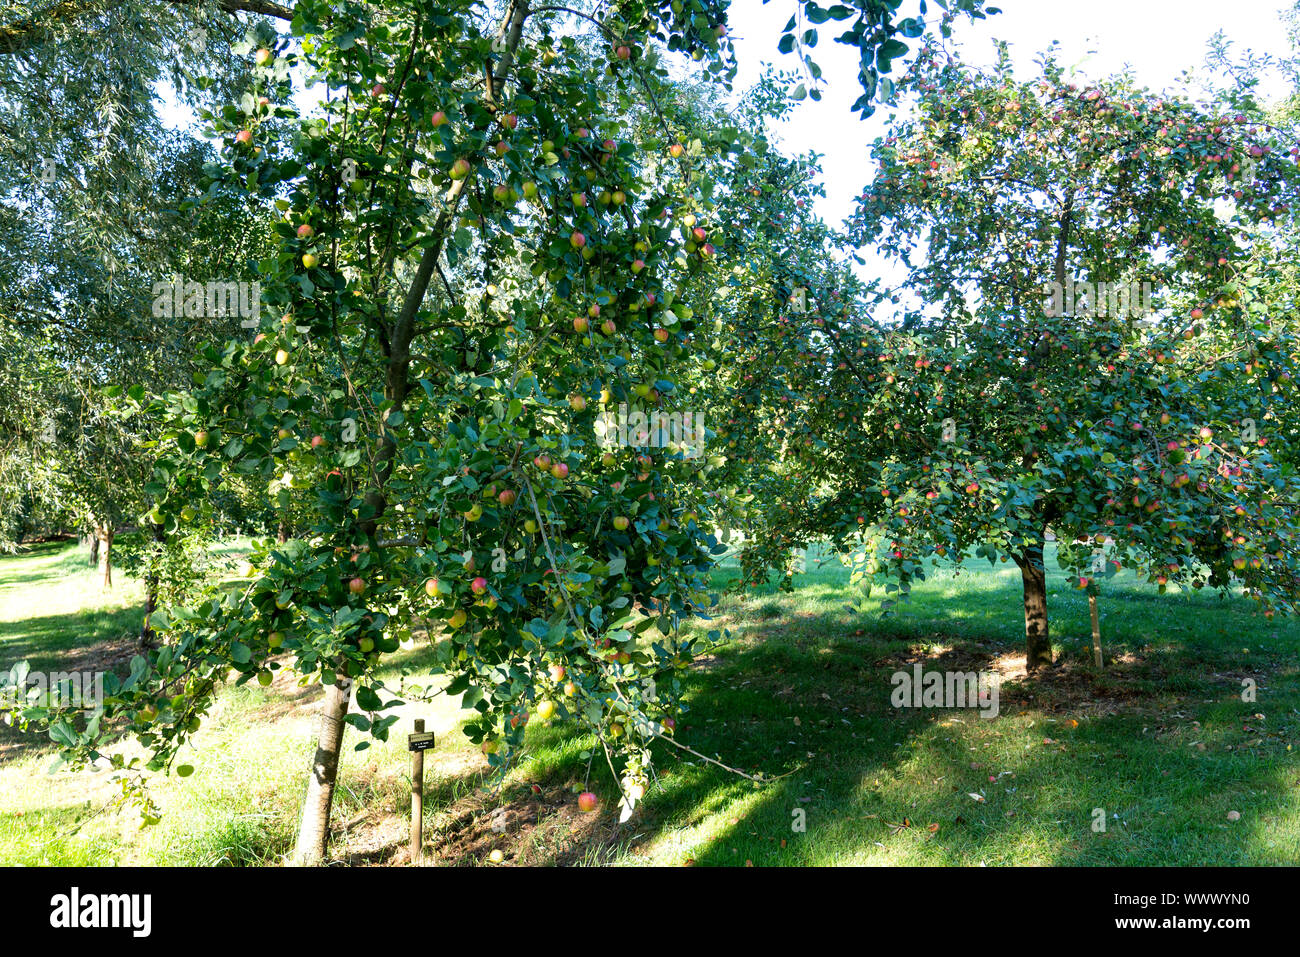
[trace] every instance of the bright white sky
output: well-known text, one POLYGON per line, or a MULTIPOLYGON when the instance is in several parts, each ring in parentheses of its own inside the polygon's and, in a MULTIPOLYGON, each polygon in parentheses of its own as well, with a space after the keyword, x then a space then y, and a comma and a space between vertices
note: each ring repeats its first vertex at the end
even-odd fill
MULTIPOLYGON (((959 20, 954 27, 954 39, 965 62, 992 63, 994 38, 1009 41, 1016 68, 1032 76, 1034 57, 1056 40, 1061 44, 1060 61, 1094 77, 1117 73, 1132 65, 1139 83, 1156 90, 1172 86, 1185 70, 1201 68, 1210 36, 1222 29, 1237 51, 1247 48, 1279 57, 1288 53, 1288 40, 1278 15, 1293 4, 1282 0, 1126 0, 988 0, 1004 12, 980 21, 959 20)), ((828 40, 834 34, 824 26, 815 57, 828 78, 821 102, 803 101, 792 120, 777 131, 787 153, 814 150, 823 154, 827 197, 817 209, 828 222, 839 224, 868 179, 868 144, 884 130, 885 110, 864 123, 848 110, 859 92, 854 51, 828 40)), ((763 60, 791 70, 798 65, 794 56, 781 56, 776 45, 794 6, 792 0, 733 0, 730 32, 737 45, 741 70, 738 83, 748 86, 759 76, 763 60)), ((916 12, 911 0, 901 8, 905 15, 916 12)), ((936 5, 930 2, 930 22, 935 22, 936 5)))

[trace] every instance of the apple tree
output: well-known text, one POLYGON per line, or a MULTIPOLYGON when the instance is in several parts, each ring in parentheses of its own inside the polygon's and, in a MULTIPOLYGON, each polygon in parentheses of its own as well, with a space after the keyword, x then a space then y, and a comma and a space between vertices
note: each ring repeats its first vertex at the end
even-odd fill
POLYGON ((1049 57, 1039 79, 1018 83, 1005 60, 987 74, 925 53, 899 89, 918 100, 917 114, 875 145, 878 170, 851 222, 851 248, 871 244, 908 270, 901 289, 883 290, 821 254, 793 256, 773 299, 783 308, 775 321, 743 329, 741 344, 751 354, 781 357, 750 368, 767 376, 736 392, 737 425, 724 439, 766 466, 749 475, 764 503, 746 574, 783 566, 789 546, 823 537, 857 553, 859 578, 884 582, 890 605, 936 561, 1014 561, 1022 570, 1029 669, 1052 662, 1042 550, 1050 528, 1062 563, 1089 592, 1122 565, 1164 584, 1243 588, 1268 610, 1295 611, 1300 558, 1294 504, 1300 497, 1294 466, 1269 448, 1295 401, 1295 345, 1292 333, 1271 323, 1246 275, 1273 223, 1288 213, 1295 190, 1295 147, 1257 118, 1150 94, 1121 79, 1075 87, 1049 57), (795 288, 807 290, 804 312, 786 305, 795 288))

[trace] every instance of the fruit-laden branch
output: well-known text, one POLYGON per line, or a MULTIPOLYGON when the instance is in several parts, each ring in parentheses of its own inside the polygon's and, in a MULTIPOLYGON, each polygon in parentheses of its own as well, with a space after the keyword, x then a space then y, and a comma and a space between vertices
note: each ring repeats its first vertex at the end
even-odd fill
MULTIPOLYGON (((101 14, 123 5, 124 0, 111 0, 107 3, 90 0, 60 0, 51 6, 30 16, 0 25, 0 54, 19 53, 48 39, 56 25, 68 25, 82 18, 101 14)), ((266 0, 218 0, 218 7, 228 13, 246 12, 273 17, 287 21, 292 20, 293 12, 291 8, 266 0)), ((172 4, 194 5, 199 0, 166 0, 172 4)))

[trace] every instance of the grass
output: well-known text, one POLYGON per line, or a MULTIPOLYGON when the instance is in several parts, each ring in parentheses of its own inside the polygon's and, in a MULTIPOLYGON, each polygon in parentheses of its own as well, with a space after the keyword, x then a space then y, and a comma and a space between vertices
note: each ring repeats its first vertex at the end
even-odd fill
MULTIPOLYGON (((632 822, 616 824, 616 792, 607 769, 588 760, 592 740, 560 722, 530 730, 531 754, 498 789, 484 788, 482 757, 455 731, 462 714, 446 699, 403 707, 402 734, 417 715, 438 733, 438 748, 426 753, 428 856, 434 863, 482 863, 494 847, 515 863, 761 865, 1041 865, 1288 864, 1300 859, 1300 764, 1292 747, 1300 730, 1300 676, 1295 653, 1300 625, 1265 618, 1246 600, 1201 593, 1164 593, 1122 574, 1108 583, 1100 603, 1107 667, 1092 668, 1087 599, 1058 573, 1048 576, 1057 668, 1041 680, 1024 677, 1018 570, 984 563, 959 572, 941 570, 890 618, 851 611, 846 571, 834 564, 811 568, 791 595, 764 588, 726 599, 714 624, 730 628, 732 639, 689 673, 687 711, 676 733, 682 742, 733 767, 779 779, 760 785, 658 744, 659 779, 632 822), (996 719, 969 709, 896 709, 890 705, 891 675, 916 663, 929 670, 993 670, 1004 676, 996 719), (586 786, 602 795, 601 814, 578 814, 573 791, 586 786), (1257 700, 1242 701, 1243 679, 1256 682, 1257 700)), ((114 789, 106 774, 46 776, 51 750, 28 740, 0 750, 0 860, 9 863, 272 864, 290 848, 311 749, 316 688, 301 688, 281 677, 269 688, 230 689, 198 738, 192 778, 155 781, 164 822, 147 830, 110 807, 114 789)), ((0 559, 0 662, 25 657, 48 668, 128 644, 138 625, 138 587, 124 580, 111 598, 102 596, 82 553, 63 544, 0 559)), ((345 753, 335 814, 335 855, 353 864, 403 861, 409 785, 406 751, 395 741, 345 753)), ((426 661, 427 645, 412 645, 393 656, 392 671, 426 661)), ((724 566, 716 577, 724 585, 736 574, 724 566)))

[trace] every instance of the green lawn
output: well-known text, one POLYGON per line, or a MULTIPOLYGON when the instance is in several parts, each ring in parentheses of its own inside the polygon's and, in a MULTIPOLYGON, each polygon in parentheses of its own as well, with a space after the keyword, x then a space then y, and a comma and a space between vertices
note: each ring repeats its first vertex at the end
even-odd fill
MULTIPOLYGON (((494 847, 519 863, 796 864, 1293 864, 1300 860, 1300 765, 1292 748, 1300 731, 1300 625, 1262 618, 1251 602, 1208 594, 1166 594, 1122 576, 1108 583, 1100 604, 1107 669, 1092 669, 1087 599, 1058 573, 1049 577, 1052 630, 1060 666, 1044 679, 1024 681, 1018 570, 983 562, 967 571, 939 573, 893 618, 849 612, 847 573, 834 564, 811 570, 789 596, 770 589, 725 601, 719 620, 734 638, 691 672, 688 713, 678 727, 678 740, 735 768, 781 779, 759 785, 660 745, 659 781, 631 822, 618 826, 608 769, 584 757, 592 741, 560 722, 531 730, 532 754, 499 789, 484 788, 484 761, 456 730, 459 710, 445 698, 403 708, 402 734, 417 715, 439 733, 438 749, 428 753, 428 857, 435 863, 482 863, 494 847), (997 719, 967 709, 893 709, 889 675, 916 662, 931 670, 996 670, 1005 676, 997 719), (601 815, 578 814, 573 790, 588 785, 605 799, 601 815), (1241 701, 1242 678, 1257 682, 1257 701, 1241 701)), ((0 740, 0 861, 20 863, 275 863, 291 844, 319 691, 279 680, 271 687, 230 690, 197 740, 193 777, 155 782, 164 823, 144 830, 107 807, 114 792, 107 775, 44 774, 52 752, 9 735, 0 740)), ((138 623, 138 588, 127 580, 107 599, 73 546, 48 546, 0 561, 0 661, 52 666, 127 649, 138 623)), ((335 854, 358 864, 403 859, 409 783, 406 751, 392 742, 345 755, 336 814, 335 854)), ((392 673, 427 656, 427 645, 414 645, 393 655, 392 673)))

